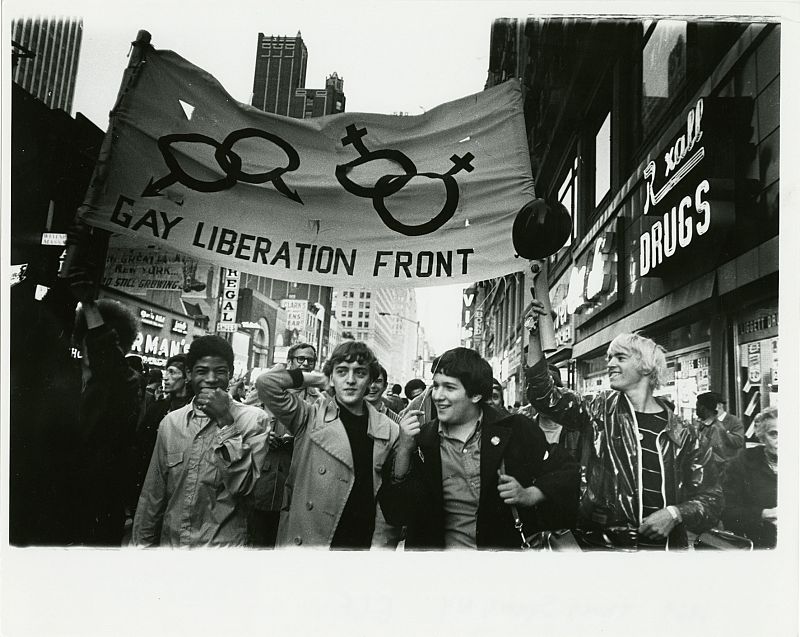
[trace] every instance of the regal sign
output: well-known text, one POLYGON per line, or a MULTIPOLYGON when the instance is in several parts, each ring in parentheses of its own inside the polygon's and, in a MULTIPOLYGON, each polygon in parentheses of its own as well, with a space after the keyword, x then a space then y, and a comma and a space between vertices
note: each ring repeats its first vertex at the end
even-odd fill
POLYGON ((710 241, 721 239, 718 230, 731 224, 733 215, 732 197, 734 172, 732 134, 729 114, 725 113, 720 99, 700 98, 685 115, 685 125, 679 135, 649 162, 643 172, 645 183, 645 197, 642 220, 642 231, 639 241, 639 275, 644 276, 661 276, 668 268, 678 265, 680 255, 696 257, 710 241))

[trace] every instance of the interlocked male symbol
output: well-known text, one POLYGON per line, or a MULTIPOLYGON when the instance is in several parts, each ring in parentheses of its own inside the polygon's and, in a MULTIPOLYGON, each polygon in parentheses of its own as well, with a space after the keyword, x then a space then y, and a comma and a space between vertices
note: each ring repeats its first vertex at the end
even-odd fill
POLYGON ((369 150, 361 139, 367 134, 366 128, 358 128, 352 124, 346 128, 347 135, 341 139, 343 146, 352 145, 359 153, 359 157, 345 164, 336 166, 335 175, 342 187, 355 196, 371 199, 374 208, 385 225, 392 230, 407 236, 418 236, 432 233, 444 225, 455 213, 459 199, 459 187, 453 176, 462 170, 470 172, 475 168, 470 164, 474 157, 469 151, 462 158, 455 154, 450 157, 453 166, 447 173, 418 172, 415 164, 409 157, 400 151, 391 149, 369 150), (384 200, 398 192, 416 177, 424 177, 430 179, 439 179, 445 183, 446 201, 441 211, 427 222, 415 225, 405 224, 394 217, 387 209, 384 200), (373 187, 365 187, 351 180, 348 175, 354 168, 374 160, 387 160, 396 164, 405 171, 405 175, 385 175, 379 178, 373 187))
POLYGON ((199 133, 178 133, 164 135, 157 140, 158 147, 170 172, 156 181, 151 180, 142 193, 142 197, 157 196, 161 190, 177 182, 195 191, 208 193, 221 191, 232 187, 238 182, 257 184, 272 182, 275 189, 293 201, 303 204, 299 194, 288 187, 281 177, 286 173, 296 170, 300 164, 299 155, 292 145, 276 135, 263 130, 252 128, 245 128, 230 133, 221 143, 210 137, 199 133), (287 164, 262 173, 247 173, 242 171, 242 158, 231 149, 239 141, 250 137, 261 138, 274 144, 286 154, 287 164), (209 181, 200 180, 190 175, 183 169, 175 155, 172 145, 180 142, 199 143, 211 146, 215 149, 214 156, 225 176, 220 179, 209 181))

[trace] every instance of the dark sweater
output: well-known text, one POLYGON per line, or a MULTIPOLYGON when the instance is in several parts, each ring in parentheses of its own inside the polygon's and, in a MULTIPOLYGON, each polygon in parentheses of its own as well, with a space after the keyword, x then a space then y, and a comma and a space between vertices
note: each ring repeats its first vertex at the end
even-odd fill
POLYGON ((368 414, 365 407, 362 415, 356 415, 340 404, 339 415, 348 437, 354 462, 354 483, 331 543, 331 548, 350 549, 366 549, 370 547, 374 529, 375 507, 372 473, 373 441, 367 434, 368 424, 368 414))
POLYGON ((725 507, 722 517, 726 529, 737 534, 744 535, 753 541, 755 548, 775 548, 777 536, 776 525, 761 520, 762 510, 777 507, 777 476, 770 468, 766 459, 763 447, 759 446, 744 450, 729 463, 724 482, 725 507))

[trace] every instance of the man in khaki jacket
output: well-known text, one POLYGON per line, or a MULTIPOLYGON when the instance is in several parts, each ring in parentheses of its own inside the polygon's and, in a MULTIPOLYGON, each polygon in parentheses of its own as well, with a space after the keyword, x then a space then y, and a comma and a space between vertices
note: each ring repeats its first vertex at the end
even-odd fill
POLYGON ((380 487, 383 465, 393 459, 399 433, 399 426, 364 400, 372 380, 378 373, 377 361, 369 348, 362 342, 346 341, 338 346, 323 367, 323 373, 297 369, 267 371, 259 377, 256 384, 260 400, 295 436, 293 457, 286 483, 277 546, 318 546, 336 549, 368 549, 374 542, 380 545, 384 522, 376 509, 376 493, 380 487), (331 382, 336 396, 309 405, 290 390, 312 387, 325 389, 331 382))

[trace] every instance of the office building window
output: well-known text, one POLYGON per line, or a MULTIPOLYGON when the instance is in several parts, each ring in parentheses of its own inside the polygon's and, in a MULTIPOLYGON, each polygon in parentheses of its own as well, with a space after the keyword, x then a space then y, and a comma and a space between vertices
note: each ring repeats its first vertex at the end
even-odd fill
POLYGON ((599 205, 610 190, 611 184, 611 113, 608 112, 595 137, 594 154, 595 184, 595 199, 594 204, 596 208, 599 205))
POLYGON ((687 25, 686 21, 660 20, 653 24, 646 25, 650 33, 645 32, 645 42, 642 52, 642 90, 641 113, 642 130, 645 137, 654 129, 660 116, 664 114, 673 100, 679 93, 686 80, 687 68, 686 37, 687 25))

